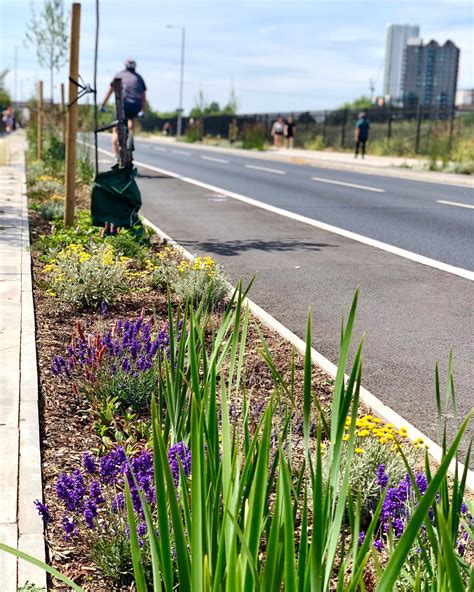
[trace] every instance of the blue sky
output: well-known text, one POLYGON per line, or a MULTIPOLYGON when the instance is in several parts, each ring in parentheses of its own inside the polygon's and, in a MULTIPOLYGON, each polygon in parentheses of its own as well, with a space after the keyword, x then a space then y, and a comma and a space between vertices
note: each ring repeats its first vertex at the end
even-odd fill
MULTIPOLYGON (((239 101, 239 112, 281 111, 331 108, 369 91, 369 78, 376 78, 376 92, 380 94, 382 89, 386 28, 389 23, 408 23, 420 25, 422 37, 427 41, 432 38, 442 42, 450 38, 462 49, 458 89, 474 87, 474 3, 466 0, 351 0, 309 1, 251 0, 202 2, 198 0, 165 2, 158 0, 101 0, 101 32, 99 52, 99 98, 103 95, 115 72, 122 69, 123 60, 130 56, 137 60, 137 69, 145 78, 149 91, 149 99, 155 110, 169 110, 177 107, 179 83, 180 31, 165 28, 167 24, 185 25, 187 38, 186 49, 184 104, 186 110, 192 107, 197 94, 201 88, 207 99, 225 103, 233 86, 239 101)), ((14 47, 18 46, 18 91, 22 98, 30 97, 40 76, 49 90, 48 73, 39 69, 33 52, 22 45, 32 5, 39 11, 44 2, 25 0, 0 0, 0 69, 14 67, 14 47)), ((85 81, 92 81, 95 20, 95 1, 82 0, 80 71, 85 81)), ((14 78, 12 70, 7 78, 7 86, 13 92, 14 78)), ((68 80, 65 67, 57 78, 58 82, 68 80)))

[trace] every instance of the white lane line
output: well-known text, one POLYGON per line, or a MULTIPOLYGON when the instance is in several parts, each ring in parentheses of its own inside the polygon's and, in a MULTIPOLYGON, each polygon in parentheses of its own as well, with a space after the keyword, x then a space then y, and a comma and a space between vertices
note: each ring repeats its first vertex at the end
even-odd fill
POLYGON ((255 165, 246 164, 245 167, 251 169, 260 170, 266 172, 283 175, 287 173, 284 171, 278 169, 263 167, 255 165))
POLYGON ((378 188, 355 184, 318 177, 312 177, 312 180, 320 182, 325 183, 344 186, 363 190, 382 193, 386 191, 385 190, 378 188))
MULTIPOLYGON (((379 249, 418 263, 474 281, 474 272, 444 263, 371 238, 303 216, 227 190, 222 188, 193 179, 168 170, 150 165, 142 162, 134 161, 135 165, 156 172, 175 178, 194 185, 229 197, 248 204, 271 212, 306 224, 356 241, 379 249)), ((99 151, 108 155, 113 156, 113 152, 100 148, 99 151)), ((87 144, 92 148, 93 144, 87 144)))
POLYGON ((206 160, 225 164, 229 164, 229 162, 228 160, 212 157, 206 156, 202 156, 199 158, 206 160))
POLYGON ((437 204, 438 203, 446 205, 449 205, 466 208, 470 209, 474 209, 474 205, 471 205, 463 203, 455 202, 444 200, 437 200, 437 204))
POLYGON ((177 150, 172 150, 173 153, 182 155, 186 155, 186 156, 190 155, 190 153, 185 151, 177 150))
POLYGON ((154 149, 158 151, 165 152, 168 150, 165 148, 155 146, 154 149))

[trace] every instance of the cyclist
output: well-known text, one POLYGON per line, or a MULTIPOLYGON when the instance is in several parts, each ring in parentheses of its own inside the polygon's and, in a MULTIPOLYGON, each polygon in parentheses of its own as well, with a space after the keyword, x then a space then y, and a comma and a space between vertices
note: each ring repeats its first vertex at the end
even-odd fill
MULTIPOLYGON (((125 116, 128 121, 129 134, 133 137, 134 125, 134 119, 137 117, 143 117, 146 107, 146 86, 144 80, 136 71, 136 62, 131 59, 127 59, 125 63, 125 70, 116 74, 115 78, 120 78, 122 81, 122 88, 125 116)), ((116 159, 115 164, 119 162, 119 144, 117 128, 114 128, 112 135, 112 144, 116 159)), ((110 98, 114 91, 112 82, 101 105, 101 111, 106 111, 105 106, 110 98)))

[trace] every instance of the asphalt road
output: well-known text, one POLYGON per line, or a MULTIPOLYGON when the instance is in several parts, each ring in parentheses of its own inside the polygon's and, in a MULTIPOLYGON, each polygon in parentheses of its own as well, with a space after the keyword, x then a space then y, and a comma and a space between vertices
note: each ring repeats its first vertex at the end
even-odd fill
MULTIPOLYGON (((223 153, 192 147, 136 140, 135 160, 159 167, 232 191, 307 217, 342 228, 451 265, 474 271, 474 181, 473 188, 437 184, 327 169, 312 166, 270 161, 234 155, 231 151, 223 153)), ((108 138, 102 138, 103 146, 109 148, 108 138)))
MULTIPOLYGON (((310 305, 314 319, 314 347, 333 362, 337 362, 341 315, 348 312, 355 288, 361 288, 355 335, 356 341, 365 332, 363 383, 367 389, 433 439, 437 440, 434 389, 434 367, 439 362, 443 379, 449 352, 452 349, 459 418, 463 417, 474 405, 474 294, 472 281, 415 262, 350 239, 146 169, 139 169, 138 181, 142 194, 144 215, 192 252, 209 255, 223 264, 233 283, 258 273, 250 297, 296 334, 304 338, 306 317, 310 305)), ((473 270, 474 209, 438 205, 437 198, 472 204, 472 190, 320 169, 311 167, 240 158, 190 149, 137 142, 136 159, 288 209, 399 246, 435 258, 440 251, 446 263, 473 270), (312 181, 312 176, 383 189, 384 193, 312 181), (285 174, 269 172, 244 165, 284 170, 285 174), (229 165, 202 156, 229 161, 229 165)))

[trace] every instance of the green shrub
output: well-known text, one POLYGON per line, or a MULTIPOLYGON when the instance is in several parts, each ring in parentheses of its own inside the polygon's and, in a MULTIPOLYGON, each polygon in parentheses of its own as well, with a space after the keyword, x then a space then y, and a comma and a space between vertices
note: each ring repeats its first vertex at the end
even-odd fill
POLYGON ((310 150, 323 150, 326 146, 326 142, 324 137, 320 135, 316 135, 314 138, 304 143, 304 148, 310 150))
POLYGON ((70 244, 66 249, 59 252, 43 269, 48 289, 48 294, 76 308, 96 308, 104 302, 109 303, 115 301, 122 292, 126 291, 128 282, 126 265, 118 259, 111 244, 92 245, 88 252, 82 245, 70 244))
POLYGON ((48 202, 37 204, 33 204, 32 209, 36 210, 43 218, 49 221, 62 219, 64 215, 64 206, 63 202, 55 201, 48 202))
POLYGON ((260 123, 248 123, 244 125, 242 133, 242 148, 247 149, 251 149, 264 150, 265 146, 266 134, 264 125, 260 123))

